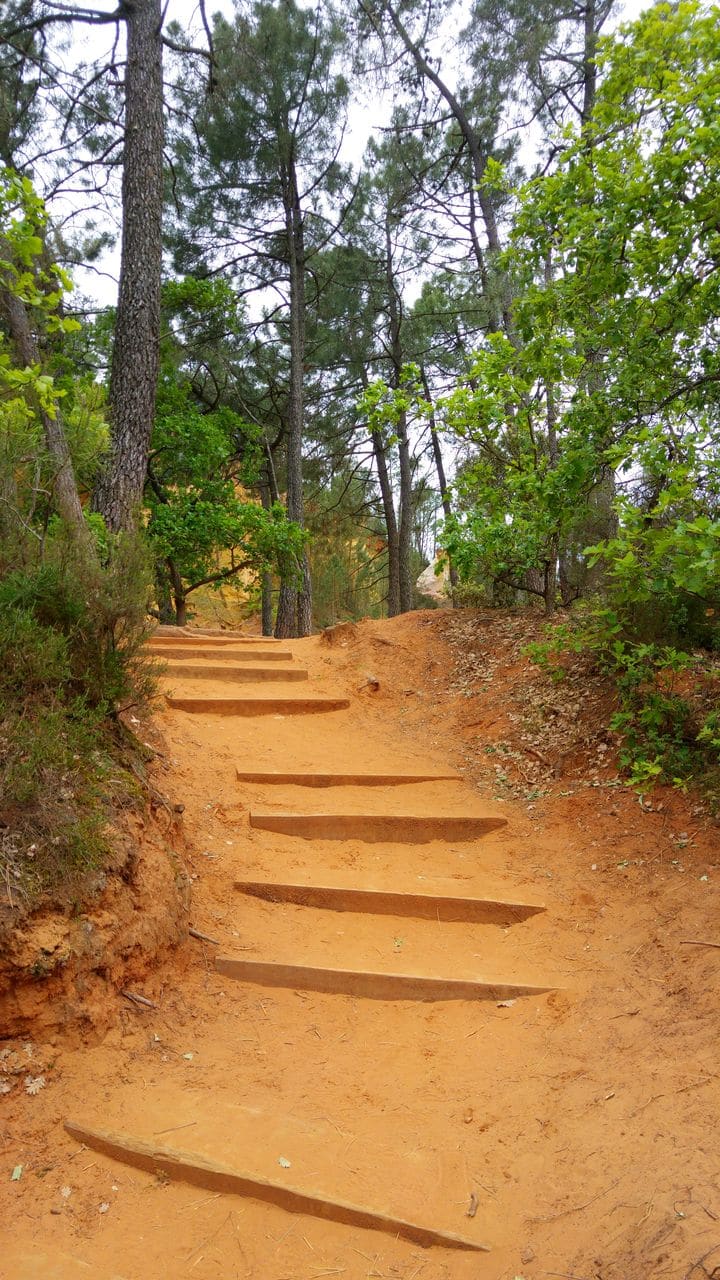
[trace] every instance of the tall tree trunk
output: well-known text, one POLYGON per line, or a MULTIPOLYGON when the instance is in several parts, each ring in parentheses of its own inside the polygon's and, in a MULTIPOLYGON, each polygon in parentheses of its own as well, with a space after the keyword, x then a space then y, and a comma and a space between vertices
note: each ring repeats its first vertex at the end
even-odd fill
MULTIPOLYGON (((287 465, 287 512, 290 519, 302 526, 304 522, 304 508, 302 482, 302 450, 304 423, 305 289, 305 254, 303 222, 295 166, 290 162, 286 203, 286 227, 289 257, 290 279, 290 379, 288 414, 287 465)), ((308 558, 305 551, 299 564, 284 575, 281 584, 275 632, 279 639, 310 635, 312 628, 312 593, 308 558)))
POLYGON ((551 540, 548 558, 544 570, 544 589, 543 594, 546 616, 550 617, 555 613, 557 600, 557 584, 559 540, 555 535, 551 540))
MULTIPOLYGON (((421 377, 426 401, 430 404, 429 424, 433 454, 440 493, 442 507, 446 519, 450 518, 452 511, 444 464, 437 427, 435 412, 425 367, 421 366, 421 377)), ((448 556, 448 565, 450 585, 453 595, 453 603, 455 603, 455 592, 458 585, 458 575, 455 567, 448 556)))
MULTIPOLYGON (((414 596, 411 567, 412 514, 412 472, 406 415, 404 411, 400 416, 397 427, 400 481, 400 491, 398 533, 398 570, 399 612, 406 612, 413 608, 414 596)), ((385 220, 385 263, 389 326, 389 344, 392 367, 391 385, 396 389, 400 386, 403 364, 402 333, 402 302, 393 272, 391 219, 388 213, 385 220)))
POLYGON ((175 624, 179 627, 184 627, 187 622, 187 611, 186 594, 183 586, 181 577, 172 558, 168 557, 166 561, 172 586, 173 596, 173 600, 175 611, 175 624))
POLYGON ((597 73, 596 58, 599 30, 597 24, 596 0, 588 0, 584 12, 584 25, 583 74, 583 101, 581 115, 581 121, 583 129, 589 122, 594 109, 597 85, 597 73))
POLYGON ((414 586, 412 574, 412 535, 413 515, 412 470, 406 416, 403 412, 398 423, 398 445, 400 480, 400 511, 398 545, 399 551, 399 562, 398 569, 401 613, 410 611, 414 605, 414 586))
POLYGON ((378 432, 373 432, 372 443, 376 466, 386 529, 388 561, 388 587, 387 608, 388 616, 392 617, 400 613, 399 555, 398 528, 391 482, 388 469, 385 443, 378 432))
MULTIPOLYGON (((52 494, 59 515, 70 536, 87 553, 92 553, 94 558, 93 541, 84 518, 71 458, 59 412, 53 417, 39 405, 38 415, 42 425, 47 450, 55 469, 52 485, 52 494)), ((0 285, 0 309, 5 319, 18 362, 23 368, 41 364, 36 338, 32 331, 25 303, 6 286, 0 285)))
MULTIPOLYGON (((273 632, 272 580, 272 572, 268 569, 264 569, 261 574, 261 623, 263 636, 272 636, 273 632)), ((269 484, 262 484, 260 488, 261 502, 264 509, 269 510, 271 506, 271 497, 269 484)))
POLYGON ((163 0, 128 0, 122 7, 127 29, 127 61, 125 79, 125 125, 122 192, 123 220, 119 297, 110 378, 111 441, 109 455, 97 483, 92 504, 113 531, 132 527, 142 500, 155 407, 159 359, 160 297, 162 243, 163 163, 164 132, 161 23, 163 0))

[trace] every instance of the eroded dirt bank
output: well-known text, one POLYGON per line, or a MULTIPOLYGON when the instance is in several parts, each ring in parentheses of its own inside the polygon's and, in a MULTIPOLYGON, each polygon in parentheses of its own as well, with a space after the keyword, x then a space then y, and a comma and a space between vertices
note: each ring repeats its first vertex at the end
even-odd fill
POLYGON ((190 893, 182 852, 184 843, 177 815, 168 810, 123 814, 123 828, 115 833, 115 863, 94 878, 99 882, 90 905, 63 913, 51 907, 34 911, 18 923, 9 909, 0 923, 0 1025, 3 1041, 13 1037, 35 1038, 58 1033, 77 1043, 101 1035, 117 1022, 117 991, 145 976, 186 938, 190 893))
POLYGON ((584 1280, 702 1280, 720 1266, 720 1190, 714 1135, 720 1093, 716 1070, 718 950, 692 943, 719 941, 717 831, 700 805, 676 793, 657 793, 648 809, 616 780, 612 741, 599 732, 603 687, 556 689, 531 670, 520 652, 533 620, 431 613, 346 629, 290 645, 313 690, 349 697, 350 708, 325 715, 233 718, 166 710, 158 717, 172 765, 158 785, 185 809, 186 867, 193 884, 192 925, 236 957, 343 964, 351 960, 379 970, 470 972, 488 964, 554 980, 551 993, 505 1002, 391 1002, 253 986, 215 973, 215 945, 193 938, 134 985, 157 1009, 114 998, 116 1022, 103 1041, 77 1045, 37 1023, 30 1039, 8 1043, 11 1090, 1 1100, 0 1277, 104 1277, 151 1280, 172 1276, 310 1280, 322 1276, 495 1280, 559 1275, 584 1280), (242 1150, 269 1170, 383 1204, 492 1245, 487 1256, 432 1248, 154 1177, 81 1148, 61 1128, 67 1117, 139 1133, 183 1149, 242 1150), (248 811, 346 812, 352 794, 239 782, 236 770, 296 769, 431 770, 458 768, 464 780, 374 796, 375 811, 488 812, 508 818, 507 828, 480 843, 410 846, 292 839, 249 827, 248 811), (281 877, 297 880, 319 875, 380 888, 434 883, 456 893, 490 887, 547 905, 545 914, 504 927, 356 915, 252 899, 233 890, 236 879, 281 877))

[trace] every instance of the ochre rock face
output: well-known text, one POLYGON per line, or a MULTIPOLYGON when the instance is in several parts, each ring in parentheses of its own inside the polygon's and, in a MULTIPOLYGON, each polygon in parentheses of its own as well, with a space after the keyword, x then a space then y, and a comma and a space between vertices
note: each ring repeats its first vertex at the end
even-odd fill
POLYGON ((432 599, 443 605, 450 606, 449 574, 447 560, 438 557, 421 573, 416 582, 416 590, 423 595, 432 599), (436 572, 439 562, 442 566, 439 573, 436 572))

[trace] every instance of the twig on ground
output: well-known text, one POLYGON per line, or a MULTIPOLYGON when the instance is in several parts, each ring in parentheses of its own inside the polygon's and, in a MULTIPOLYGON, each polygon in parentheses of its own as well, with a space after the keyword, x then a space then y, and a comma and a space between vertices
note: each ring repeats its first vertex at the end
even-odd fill
POLYGON ((531 1217, 528 1221, 535 1222, 549 1222, 554 1221, 562 1217, 584 1210, 594 1203, 613 1189, 618 1185, 620 1178, 616 1178, 609 1186, 595 1195, 585 1202, 581 1204, 552 1215, 535 1217, 531 1217))
POLYGON ((219 946, 220 944, 219 940, 217 940, 194 928, 190 927, 188 930, 189 935, 195 939, 209 943, 213 945, 219 946))
POLYGON ((680 940, 680 945, 689 945, 720 949, 720 942, 700 940, 680 940))
POLYGON ((139 994, 124 990, 121 990, 120 994, 129 1001, 136 1004, 154 1009, 157 1009, 159 1006, 149 999, 139 994))
POLYGON ((691 1265, 690 1269, 686 1273, 683 1280, 692 1280, 698 1267, 702 1269, 702 1276, 712 1278, 716 1272, 716 1268, 714 1268, 712 1273, 708 1272, 704 1266, 705 1261, 714 1253, 720 1249, 720 1245, 715 1245, 691 1265))
POLYGON ((164 807, 168 813, 173 814, 173 808, 165 797, 154 786, 131 759, 128 762, 129 767, 138 779, 149 795, 151 802, 157 807, 164 807))
POLYGON ((547 1271, 542 1274, 547 1276, 556 1277, 560 1277, 564 1280, 590 1280, 590 1277, 582 1277, 572 1273, 565 1273, 549 1272, 547 1271))

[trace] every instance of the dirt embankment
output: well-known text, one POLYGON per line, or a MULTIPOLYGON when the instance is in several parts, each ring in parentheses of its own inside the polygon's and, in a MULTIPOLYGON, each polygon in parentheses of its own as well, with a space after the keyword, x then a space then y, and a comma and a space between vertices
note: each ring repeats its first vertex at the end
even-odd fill
POLYGON ((113 834, 114 864, 94 876, 91 902, 69 904, 64 911, 49 905, 22 917, 6 904, 0 922, 0 1037, 40 1038, 58 1030, 73 1039, 102 1033, 118 1020, 118 992, 149 974, 187 934, 189 883, 182 859, 184 842, 179 818, 168 805, 150 808, 144 815, 123 813, 113 834))

